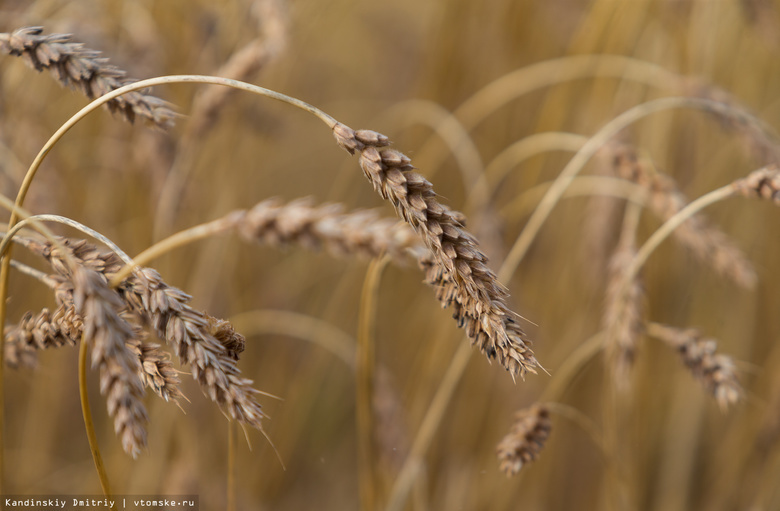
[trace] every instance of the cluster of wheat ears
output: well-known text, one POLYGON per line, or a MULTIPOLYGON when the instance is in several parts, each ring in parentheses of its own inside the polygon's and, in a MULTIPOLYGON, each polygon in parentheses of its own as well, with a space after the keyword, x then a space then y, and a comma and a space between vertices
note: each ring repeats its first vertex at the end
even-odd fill
MULTIPOLYGON (((467 230, 467 218, 442 202, 431 184, 383 134, 368 130, 355 130, 303 101, 239 81, 207 76, 171 76, 135 82, 94 51, 61 34, 46 35, 41 28, 24 28, 0 35, 0 53, 21 58, 36 71, 48 70, 60 84, 77 89, 94 101, 69 120, 46 144, 28 171, 15 202, 2 198, 2 205, 11 213, 1 247, 0 320, 5 327, 1 367, 34 367, 38 350, 79 345, 82 377, 88 362, 99 374, 100 388, 124 451, 135 457, 146 449, 148 416, 144 402, 145 388, 181 407, 180 375, 167 351, 153 340, 165 341, 178 361, 229 419, 262 431, 264 415, 253 382, 243 376, 238 365, 246 342, 229 322, 192 307, 188 293, 166 283, 160 273, 146 264, 174 247, 230 231, 249 243, 326 250, 336 256, 375 259, 374 270, 387 263, 417 264, 440 304, 449 311, 475 347, 506 370, 513 379, 544 371, 521 324, 524 320, 510 308, 508 292, 490 266, 477 238, 467 230), (105 236, 68 218, 24 210, 25 196, 44 158, 66 131, 101 105, 130 122, 138 120, 165 130, 179 117, 170 104, 146 92, 150 86, 181 82, 222 85, 276 99, 310 112, 326 124, 339 147, 356 156, 363 173, 379 196, 391 203, 402 222, 367 210, 350 211, 342 204, 315 205, 309 198, 288 202, 268 198, 247 210, 238 210, 165 239, 133 258, 105 236), (9 272, 18 271, 49 286, 59 307, 26 314, 15 323, 6 319, 9 272), (35 269, 14 259, 12 251, 25 250, 41 258, 46 270, 35 269), (59 223, 84 232, 84 239, 66 238, 54 234, 59 223)), ((619 241, 611 259, 602 331, 578 356, 585 357, 588 350, 605 351, 617 386, 627 386, 639 340, 644 336, 656 337, 678 351, 683 363, 725 410, 743 396, 733 359, 717 351, 716 342, 697 331, 651 322, 643 309, 642 267, 654 250, 670 236, 719 273, 744 287, 754 286, 757 278, 748 259, 729 237, 701 215, 702 208, 734 195, 780 203, 780 170, 765 166, 690 203, 669 176, 661 173, 630 143, 615 141, 615 135, 632 122, 657 110, 684 107, 706 110, 768 161, 777 149, 769 131, 727 94, 683 77, 673 77, 683 95, 651 101, 614 119, 593 137, 575 141, 580 150, 543 197, 502 268, 501 280, 516 267, 555 204, 572 188, 601 186, 603 193, 628 199, 619 241), (639 247, 637 241, 638 214, 645 208, 659 217, 664 224, 639 247), (594 155, 606 159, 609 175, 580 177, 578 172, 594 155)), ((496 448, 501 470, 511 475, 539 456, 551 431, 551 415, 556 414, 554 387, 538 401, 517 413, 517 421, 496 448)), ((83 400, 85 421, 104 491, 110 492, 107 475, 102 471, 88 406, 83 400)), ((405 466, 398 480, 403 481, 414 471, 405 466)))

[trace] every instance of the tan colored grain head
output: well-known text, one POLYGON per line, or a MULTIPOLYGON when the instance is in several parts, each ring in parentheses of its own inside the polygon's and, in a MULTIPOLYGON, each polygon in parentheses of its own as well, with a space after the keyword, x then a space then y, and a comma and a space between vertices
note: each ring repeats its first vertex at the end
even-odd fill
POLYGON ((143 386, 139 375, 142 369, 139 359, 128 349, 128 344, 134 337, 133 327, 121 317, 119 312, 124 306, 116 291, 108 287, 108 281, 103 274, 78 266, 73 273, 75 311, 84 318, 83 342, 88 343, 91 349, 91 367, 99 369, 101 394, 106 396, 109 415, 114 418, 114 429, 125 451, 136 458, 146 446, 146 425, 148 418, 143 401, 143 386))
MULTIPOLYGON (((251 387, 252 381, 242 377, 236 363, 237 348, 243 345, 243 338, 225 323, 189 306, 190 296, 178 289, 167 285, 155 270, 148 268, 141 268, 122 282, 116 292, 124 309, 140 318, 151 327, 159 338, 164 340, 172 347, 182 363, 191 366, 193 376, 200 384, 205 394, 221 407, 229 417, 238 420, 258 429, 262 429, 261 420, 264 416, 255 396, 258 392, 251 387)), ((63 238, 59 241, 84 271, 92 271, 103 279, 110 279, 124 266, 115 254, 101 250, 86 241, 63 238)), ((26 241, 25 245, 28 249, 45 257, 58 272, 67 270, 62 254, 48 242, 26 241)), ((167 392, 167 398, 179 395, 173 389, 167 392)), ((156 374, 146 375, 156 379, 156 374)), ((79 294, 75 293, 77 304, 79 294)))
POLYGON ((375 211, 364 210, 345 212, 343 206, 337 204, 313 205, 311 199, 299 199, 285 204, 277 199, 269 199, 258 204, 248 211, 238 225, 238 231, 244 240, 282 247, 294 244, 313 250, 324 248, 335 256, 357 255, 369 258, 390 255, 395 262, 402 264, 428 252, 417 235, 405 224, 393 219, 380 218, 375 211))
POLYGON ((717 340, 706 338, 696 329, 683 329, 651 322, 648 326, 648 334, 661 340, 678 350, 683 362, 690 370, 696 379, 700 381, 707 391, 714 396, 720 408, 724 410, 738 402, 743 394, 733 359, 729 356, 717 353, 717 340))
POLYGON ((500 464, 500 469, 508 476, 515 475, 527 464, 538 458, 551 431, 552 426, 549 411, 545 405, 537 403, 528 408, 522 409, 515 414, 515 421, 510 431, 497 446, 497 454, 500 464))
MULTIPOLYGON (((73 42, 69 34, 56 34, 42 35, 42 27, 26 27, 18 29, 11 33, 0 33, 0 52, 22 57, 28 65, 38 71, 48 69, 54 78, 63 85, 78 89, 89 99, 94 99, 134 81, 126 77, 126 72, 108 63, 108 59, 100 57, 100 52, 85 48, 81 43, 73 42)), ((171 127, 176 116, 168 103, 156 97, 135 90, 111 100, 106 104, 110 111, 118 113, 131 123, 138 117, 160 128, 171 127)))
POLYGON ((430 262, 436 268, 428 281, 435 286, 446 281, 452 289, 443 290, 443 295, 452 296, 453 300, 442 301, 446 305, 455 304, 455 316, 461 326, 466 326, 469 337, 490 360, 496 358, 511 375, 524 377, 527 372, 535 373, 539 365, 530 347, 531 342, 516 322, 517 315, 510 310, 506 303, 508 292, 487 265, 487 258, 480 250, 476 239, 463 228, 460 216, 439 202, 430 182, 414 171, 410 158, 395 150, 387 148, 389 141, 384 135, 368 130, 354 130, 338 122, 332 129, 337 143, 351 154, 359 153, 359 161, 365 175, 382 198, 390 201, 400 216, 420 235, 433 256, 430 262))

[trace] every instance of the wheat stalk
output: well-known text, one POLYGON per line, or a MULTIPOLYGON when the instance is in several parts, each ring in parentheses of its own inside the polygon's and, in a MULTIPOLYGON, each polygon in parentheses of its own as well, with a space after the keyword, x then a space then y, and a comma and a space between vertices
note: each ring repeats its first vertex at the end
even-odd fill
POLYGON ((387 148, 389 141, 384 135, 368 130, 354 130, 338 122, 332 129, 337 143, 351 154, 359 153, 360 166, 376 191, 385 199, 391 202, 400 216, 420 235, 433 255, 431 269, 433 273, 427 281, 433 285, 442 284, 442 295, 450 298, 442 301, 445 305, 453 303, 459 324, 467 327, 467 332, 473 343, 491 360, 496 358, 512 376, 524 377, 527 372, 535 373, 539 365, 530 348, 531 342, 516 322, 516 316, 507 305, 508 292, 498 281, 494 273, 486 266, 487 258, 479 249, 476 239, 462 227, 461 216, 439 202, 430 182, 414 171, 409 158, 396 150, 387 148))
MULTIPOLYGON (((82 337, 84 328, 84 319, 75 311, 73 292, 73 285, 70 280, 58 275, 46 275, 28 268, 26 271, 48 285, 54 292, 59 307, 52 312, 47 308, 42 309, 37 315, 27 312, 18 324, 9 327, 6 332, 5 347, 5 364, 11 367, 34 367, 37 362, 37 350, 77 345, 82 337)), ((126 341, 128 348, 138 357, 140 364, 139 377, 145 385, 166 401, 172 400, 176 402, 184 397, 178 388, 180 383, 178 373, 173 367, 168 354, 162 351, 159 345, 147 341, 147 332, 139 323, 139 318, 125 309, 119 313, 133 328, 133 338, 126 341)), ((228 324, 224 327, 227 332, 232 328, 228 324)), ((21 239, 17 240, 24 244, 27 240, 21 239)))
MULTIPOLYGON (((42 35, 43 27, 24 27, 9 33, 0 33, 0 52, 22 57, 28 65, 38 71, 48 69, 54 78, 64 86, 80 89, 87 98, 93 99, 135 81, 126 77, 126 72, 108 63, 108 59, 100 57, 100 52, 84 48, 83 44, 72 41, 69 34, 56 34, 42 35)), ((107 106, 111 112, 117 112, 131 123, 139 117, 161 128, 167 128, 173 125, 176 115, 170 108, 168 103, 156 97, 140 92, 131 92, 108 101, 107 106)))

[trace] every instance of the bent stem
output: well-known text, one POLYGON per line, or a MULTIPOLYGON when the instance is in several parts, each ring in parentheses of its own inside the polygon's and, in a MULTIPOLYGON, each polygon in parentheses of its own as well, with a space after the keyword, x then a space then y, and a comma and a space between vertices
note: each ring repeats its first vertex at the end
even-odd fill
POLYGON ((109 284, 112 288, 117 286, 136 269, 147 264, 152 260, 175 249, 198 240, 206 238, 223 232, 233 228, 240 217, 232 213, 213 221, 197 225, 174 234, 156 243, 143 251, 130 261, 114 275, 109 284))
POLYGON ((79 380, 79 392, 85 428, 94 463, 96 468, 104 496, 110 499, 111 495, 110 484, 100 452, 95 431, 88 397, 86 369, 87 365, 87 344, 83 335, 82 337, 79 350, 79 360, 78 364, 79 380))
POLYGON ((723 104, 711 100, 686 97, 667 97, 640 104, 624 112, 606 124, 592 137, 588 140, 563 169, 534 212, 510 251, 498 276, 501 281, 507 281, 524 257, 542 226, 573 180, 587 163, 603 145, 625 128, 644 117, 657 112, 679 108, 688 108, 720 112, 724 109, 723 104))
POLYGON ((689 204, 673 216, 658 229, 650 237, 637 252, 626 271, 623 278, 623 289, 628 287, 628 283, 633 279, 655 249, 679 226, 698 212, 711 205, 727 198, 735 194, 735 189, 731 183, 722 187, 712 191, 700 197, 689 204))
MULTIPOLYGON (((45 157, 59 140, 74 126, 91 112, 115 98, 127 93, 161 84, 180 83, 195 83, 220 85, 250 92, 286 103, 313 114, 332 128, 336 123, 335 119, 314 106, 292 97, 268 89, 243 82, 219 77, 196 75, 174 75, 143 80, 126 85, 110 92, 94 100, 65 122, 46 143, 36 157, 27 172, 18 192, 14 208, 11 213, 7 230, 11 230, 20 218, 17 212, 22 206, 30 186, 45 157)), ((11 255, 9 245, 9 252, 3 256, 0 265, 0 329, 4 337, 4 328, 7 312, 6 305, 11 255)), ((3 350, 0 350, 0 492, 4 491, 2 473, 4 464, 3 413, 4 406, 3 393, 3 350)))

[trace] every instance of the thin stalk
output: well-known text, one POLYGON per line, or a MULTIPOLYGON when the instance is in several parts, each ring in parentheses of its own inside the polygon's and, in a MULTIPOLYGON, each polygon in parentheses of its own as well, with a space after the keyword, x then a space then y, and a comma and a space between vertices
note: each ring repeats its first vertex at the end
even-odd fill
POLYGON ((638 251, 625 273, 623 287, 627 287, 626 283, 631 281, 635 276, 655 249, 678 227, 684 222, 706 207, 725 199, 735 194, 735 190, 731 183, 705 194, 692 202, 678 212, 653 233, 638 251))
POLYGON ((606 124, 592 137, 588 140, 563 169, 536 209, 510 251, 498 276, 499 280, 504 281, 508 280, 524 257, 542 226, 573 180, 585 165, 600 148, 623 129, 644 117, 661 111, 679 108, 693 108, 708 111, 720 112, 725 108, 722 103, 706 99, 685 97, 669 97, 650 101, 636 106, 624 112, 606 124))
POLYGON ((411 487, 423 465, 423 458, 432 441, 459 382, 471 356, 472 350, 469 340, 464 339, 453 357, 428 409, 410 450, 391 491, 386 511, 398 511, 402 510, 411 487))
POLYGON ((154 244, 140 253, 115 274, 110 283, 111 287, 115 287, 124 279, 137 268, 145 265, 154 259, 170 251, 185 245, 226 231, 234 227, 239 217, 233 213, 213 221, 197 225, 174 234, 154 244))
POLYGON ((236 439, 237 433, 236 431, 237 425, 234 421, 229 421, 228 426, 227 478, 226 487, 227 492, 226 505, 226 511, 236 511, 236 486, 235 473, 237 445, 236 439))
POLYGON ((97 471, 104 496, 110 498, 112 494, 106 470, 101 456, 92 418, 87 388, 87 344, 85 339, 82 335, 79 351, 79 362, 78 366, 79 374, 79 391, 84 422, 87 436, 95 467, 97 471))

